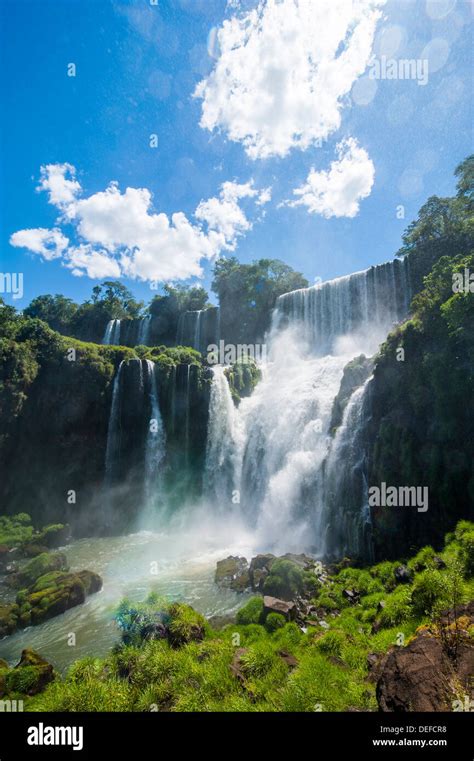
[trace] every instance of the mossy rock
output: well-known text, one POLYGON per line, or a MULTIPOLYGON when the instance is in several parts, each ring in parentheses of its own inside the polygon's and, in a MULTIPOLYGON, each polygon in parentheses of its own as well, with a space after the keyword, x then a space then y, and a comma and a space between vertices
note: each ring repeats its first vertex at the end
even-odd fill
POLYGON ((51 572, 58 571, 65 571, 68 569, 66 556, 61 553, 42 553, 28 562, 21 570, 13 576, 12 583, 17 586, 31 587, 40 577, 51 572))
POLYGON ((289 559, 279 558, 272 565, 270 571, 263 584, 263 594, 289 601, 300 595, 314 595, 319 588, 319 584, 314 574, 304 570, 300 565, 289 559))
POLYGON ((20 594, 22 605, 30 606, 31 623, 38 624, 84 602, 88 594, 92 594, 100 590, 102 586, 102 579, 96 574, 88 570, 75 573, 53 571, 40 577, 26 595, 23 590, 20 594))
POLYGON ((13 633, 17 628, 18 623, 19 607, 15 604, 0 604, 0 637, 2 637, 13 633))
POLYGON ((235 591, 242 592, 250 586, 250 582, 249 567, 247 561, 244 557, 230 556, 216 563, 215 582, 220 587, 232 589, 235 591))
POLYGON ((42 544, 49 548, 55 548, 64 545, 70 540, 71 534, 70 526, 67 524, 51 524, 42 529, 37 536, 34 537, 35 543, 42 544))
POLYGON ((25 513, 21 513, 11 516, 0 516, 0 545, 4 545, 10 548, 17 547, 31 540, 34 531, 31 523, 31 519, 29 515, 25 513))
POLYGON ((17 665, 6 673, 4 686, 6 694, 19 694, 33 696, 44 690, 47 685, 55 679, 55 674, 53 666, 32 649, 28 648, 22 651, 21 658, 17 665))

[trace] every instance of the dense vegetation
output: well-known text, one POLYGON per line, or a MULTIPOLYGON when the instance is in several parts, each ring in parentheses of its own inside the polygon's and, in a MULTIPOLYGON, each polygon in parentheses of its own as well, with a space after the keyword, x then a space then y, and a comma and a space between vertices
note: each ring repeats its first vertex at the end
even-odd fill
POLYGON ((218 297, 221 311, 221 334, 227 342, 238 344, 263 342, 264 336, 270 325, 271 313, 279 295, 300 288, 308 286, 308 282, 301 273, 296 272, 288 265, 278 260, 261 259, 250 264, 242 264, 234 256, 227 259, 221 258, 216 262, 213 275, 212 288, 218 297))
MULTIPOLYGON (((31 711, 311 711, 376 710, 375 680, 370 671, 370 663, 390 649, 406 647, 420 632, 443 639, 443 647, 454 649, 462 641, 472 641, 474 630, 468 619, 458 618, 455 625, 445 624, 440 612, 473 598, 474 525, 463 520, 446 538, 445 549, 438 554, 428 545, 406 563, 388 561, 362 569, 344 564, 323 577, 293 568, 292 577, 296 589, 307 587, 310 574, 315 612, 303 627, 274 613, 262 618, 262 597, 251 598, 239 612, 237 621, 216 632, 201 615, 183 603, 166 601, 152 594, 142 605, 123 600, 116 616, 122 635, 122 643, 105 659, 87 658, 74 664, 64 679, 57 678, 38 695, 31 687, 24 709, 31 711)), ((0 666, 0 683, 12 683, 12 671, 0 666)), ((24 697, 23 693, 10 690, 10 697, 24 697)), ((463 699, 462 686, 458 685, 459 698, 463 699)))
POLYGON ((429 509, 424 515, 412 510, 374 510, 376 554, 393 556, 417 547, 427 541, 439 546, 445 531, 461 518, 474 516, 474 306, 474 283, 469 283, 469 273, 474 273, 473 156, 458 168, 458 195, 451 199, 431 198, 420 211, 419 218, 407 230, 404 250, 421 268, 434 258, 435 264, 423 281, 423 289, 414 298, 409 319, 390 334, 376 359, 372 392, 372 417, 367 433, 369 444, 369 484, 384 482, 394 485, 424 485, 429 487, 429 509), (459 290, 456 282, 465 284, 459 290))

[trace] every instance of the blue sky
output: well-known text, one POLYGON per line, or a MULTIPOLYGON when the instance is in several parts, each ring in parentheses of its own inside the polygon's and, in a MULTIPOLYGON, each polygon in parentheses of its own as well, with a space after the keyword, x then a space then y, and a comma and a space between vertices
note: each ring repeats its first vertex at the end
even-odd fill
POLYGON ((214 257, 234 254, 244 263, 263 256, 283 259, 312 281, 345 274, 391 258, 400 245, 401 233, 429 195, 454 192, 453 168, 472 151, 472 13, 468 3, 454 0, 368 0, 363 16, 348 16, 348 28, 323 0, 316 0, 315 30, 305 20, 309 0, 298 11, 296 0, 262 4, 258 12, 248 16, 258 3, 220 0, 172 0, 117 2, 106 0, 3 0, 1 7, 1 84, 4 107, 1 140, 1 223, 2 271, 24 273, 24 299, 4 298, 20 308, 40 293, 62 293, 82 302, 100 280, 89 276, 103 271, 118 274, 140 299, 151 299, 150 280, 209 284, 214 257), (373 78, 373 61, 428 61, 428 81, 373 78), (350 73, 338 58, 348 45, 350 73), (126 195, 126 187, 149 191, 126 195), (150 135, 157 135, 158 147, 150 147, 150 135), (67 76, 70 63, 76 66, 75 76, 67 76), (308 59, 317 65, 308 73, 308 59))

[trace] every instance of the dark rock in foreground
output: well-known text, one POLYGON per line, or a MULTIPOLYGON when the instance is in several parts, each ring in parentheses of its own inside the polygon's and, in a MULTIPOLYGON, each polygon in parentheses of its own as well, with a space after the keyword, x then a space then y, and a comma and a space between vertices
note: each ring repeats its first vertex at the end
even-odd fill
POLYGON ((472 700, 472 665, 474 661, 474 645, 467 632, 474 620, 474 602, 456 610, 457 627, 454 626, 453 617, 446 621, 442 637, 436 636, 427 631, 420 632, 406 647, 397 648, 388 653, 380 664, 375 665, 380 674, 376 688, 376 695, 380 710, 388 712, 429 711, 454 711, 455 701, 472 700), (449 642, 455 647, 446 647, 449 642))

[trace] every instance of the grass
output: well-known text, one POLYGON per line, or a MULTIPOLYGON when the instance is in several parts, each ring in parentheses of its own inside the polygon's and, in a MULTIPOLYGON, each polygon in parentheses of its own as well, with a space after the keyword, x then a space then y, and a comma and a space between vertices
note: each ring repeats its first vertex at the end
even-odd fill
POLYGON ((407 646, 419 626, 433 626, 433 617, 456 596, 458 603, 474 597, 470 550, 472 523, 463 526, 448 536, 445 549, 436 555, 443 561, 440 568, 434 568, 435 553, 426 547, 408 562, 413 575, 410 583, 396 584, 394 570, 399 563, 381 563, 369 569, 346 568, 335 575, 314 600, 320 606, 327 600, 326 620, 330 628, 308 626, 304 632, 294 623, 286 623, 279 618, 268 626, 259 623, 262 607, 261 598, 253 598, 239 611, 238 622, 214 632, 201 616, 186 605, 167 602, 152 595, 142 606, 123 602, 118 615, 125 641, 105 659, 85 659, 74 664, 63 681, 56 680, 41 694, 25 699, 25 710, 36 711, 174 711, 180 712, 315 711, 377 710, 374 684, 368 680, 368 654, 382 654, 394 647, 407 646), (165 638, 147 639, 140 636, 143 626, 158 620, 165 623, 171 635, 165 638), (341 592, 349 587, 360 594, 360 602, 350 604, 341 592))

